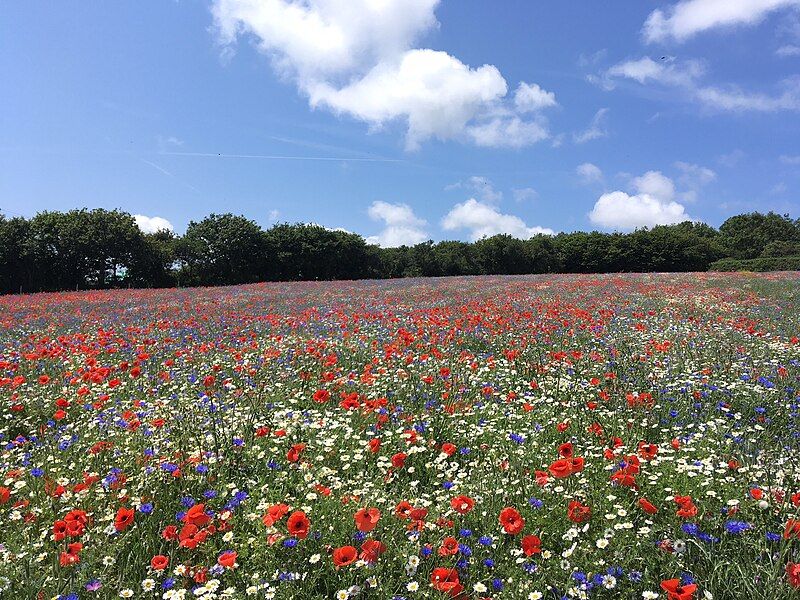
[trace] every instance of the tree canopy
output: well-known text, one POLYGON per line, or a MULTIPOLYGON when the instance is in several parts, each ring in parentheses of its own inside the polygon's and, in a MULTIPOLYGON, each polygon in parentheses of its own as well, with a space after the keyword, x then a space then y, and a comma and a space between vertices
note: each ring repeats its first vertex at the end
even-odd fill
POLYGON ((368 244, 362 236, 342 230, 331 230, 315 224, 277 224, 265 230, 247 217, 230 214, 212 214, 198 222, 191 222, 182 237, 165 230, 145 235, 130 214, 120 210, 84 209, 65 212, 44 211, 29 219, 0 217, 0 293, 123 287, 151 287, 225 285, 267 281, 322 280, 496 274, 682 271, 705 271, 716 261, 728 268, 754 260, 763 265, 791 265, 800 252, 800 220, 770 212, 742 214, 727 219, 718 230, 706 224, 690 222, 636 230, 630 233, 574 232, 552 236, 538 235, 524 241, 502 233, 470 243, 459 241, 424 242, 411 246, 383 248, 368 244))

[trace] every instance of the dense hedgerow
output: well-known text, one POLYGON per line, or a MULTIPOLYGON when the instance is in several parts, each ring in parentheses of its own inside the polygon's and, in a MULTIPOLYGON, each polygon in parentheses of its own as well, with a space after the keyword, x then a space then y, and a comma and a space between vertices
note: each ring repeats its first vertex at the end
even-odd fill
POLYGON ((340 598, 670 598, 800 598, 800 474, 798 468, 799 289, 797 275, 691 275, 484 277, 349 283, 263 284, 230 288, 96 292, 0 298, 0 588, 3 598, 340 598))

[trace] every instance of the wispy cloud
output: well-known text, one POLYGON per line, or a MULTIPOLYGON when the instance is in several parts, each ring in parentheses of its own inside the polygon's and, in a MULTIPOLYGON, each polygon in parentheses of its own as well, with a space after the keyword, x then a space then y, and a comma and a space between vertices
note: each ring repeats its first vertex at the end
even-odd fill
POLYGON ((608 136, 607 117, 609 112, 609 108, 600 108, 595 114, 588 128, 580 132, 573 134, 574 141, 578 144, 582 144, 595 139, 603 138, 608 136))

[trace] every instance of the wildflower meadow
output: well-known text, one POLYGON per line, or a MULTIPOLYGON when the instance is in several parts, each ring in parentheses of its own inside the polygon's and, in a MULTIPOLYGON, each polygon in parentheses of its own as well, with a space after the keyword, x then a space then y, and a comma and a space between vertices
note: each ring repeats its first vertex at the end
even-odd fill
POLYGON ((270 283, 233 287, 57 293, 0 297, 0 597, 20 599, 151 598, 176 599, 601 599, 800 598, 800 295, 798 274, 700 274, 496 276, 351 282, 270 283))

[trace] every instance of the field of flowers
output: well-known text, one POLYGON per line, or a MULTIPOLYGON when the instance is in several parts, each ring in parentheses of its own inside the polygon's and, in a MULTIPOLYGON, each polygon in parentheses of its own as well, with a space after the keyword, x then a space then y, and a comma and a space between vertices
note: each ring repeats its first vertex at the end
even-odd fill
POLYGON ((648 275, 489 277, 360 282, 271 284, 224 288, 65 293, 0 298, 0 597, 20 599, 146 598, 407 599, 713 598, 800 599, 800 277, 796 275, 648 275))

